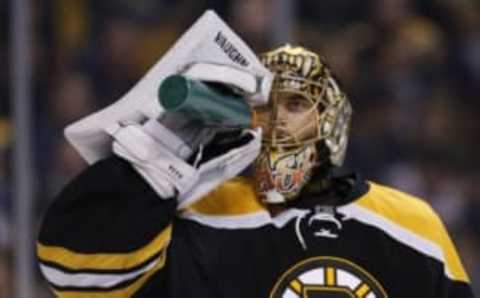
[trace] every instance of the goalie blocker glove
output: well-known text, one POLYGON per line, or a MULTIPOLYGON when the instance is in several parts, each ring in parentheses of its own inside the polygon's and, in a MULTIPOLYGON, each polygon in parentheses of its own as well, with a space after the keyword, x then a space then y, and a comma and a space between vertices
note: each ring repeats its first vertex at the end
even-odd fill
POLYGON ((247 167, 256 157, 260 151, 261 141, 261 135, 259 130, 227 131, 222 132, 207 128, 202 128, 199 124, 180 119, 174 120, 165 116, 163 122, 176 130, 172 131, 155 119, 151 119, 142 124, 129 122, 117 124, 108 128, 107 132, 113 137, 113 153, 128 161, 162 199, 176 197, 178 201, 178 208, 180 209, 194 202, 227 180, 234 177, 247 167))

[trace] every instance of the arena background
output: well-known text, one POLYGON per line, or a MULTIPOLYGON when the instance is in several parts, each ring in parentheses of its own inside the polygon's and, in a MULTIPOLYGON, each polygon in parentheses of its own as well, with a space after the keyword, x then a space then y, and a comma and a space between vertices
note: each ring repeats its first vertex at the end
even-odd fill
POLYGON ((55 194, 86 165, 61 135, 65 125, 114 101, 127 91, 205 9, 214 8, 258 53, 286 41, 300 43, 323 54, 341 79, 355 109, 347 166, 359 168, 369 179, 392 185, 424 198, 441 214, 459 250, 476 292, 480 296, 480 180, 478 147, 480 140, 480 1, 468 0, 304 0, 173 1, 161 0, 31 0, 0 0, 0 178, 0 297, 44 298, 52 297, 38 273, 32 249, 42 216, 55 194))

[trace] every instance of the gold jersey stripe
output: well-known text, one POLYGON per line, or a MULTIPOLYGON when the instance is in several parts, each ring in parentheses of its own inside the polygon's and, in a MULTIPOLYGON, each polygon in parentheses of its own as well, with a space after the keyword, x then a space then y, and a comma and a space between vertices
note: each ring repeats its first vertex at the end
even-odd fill
POLYGON ((242 177, 236 177, 226 182, 203 198, 189 207, 192 211, 208 215, 220 215, 224 216, 235 215, 243 215, 257 212, 265 209, 257 198, 256 196, 254 187, 249 179, 242 177))
POLYGON ((356 203, 361 206, 387 219, 419 236, 436 244, 442 249, 447 267, 455 280, 470 282, 456 250, 442 222, 438 216, 427 203, 420 199, 396 190, 370 182, 370 191, 356 203))
POLYGON ((366 295, 370 290, 369 286, 367 284, 363 283, 355 292, 356 297, 361 298, 365 297, 366 295))
POLYGON ((40 260, 55 263, 70 269, 79 270, 85 269, 98 270, 126 270, 141 264, 159 252, 164 249, 170 239, 172 227, 170 224, 152 241, 138 250, 127 253, 100 253, 88 254, 80 253, 60 247, 54 246, 46 246, 37 242, 37 254, 40 260))
POLYGON ((166 258, 166 252, 163 252, 161 258, 158 262, 156 266, 150 271, 138 280, 132 284, 124 288, 110 291, 102 291, 98 292, 92 291, 83 291, 85 292, 77 291, 62 291, 54 290, 57 298, 128 298, 132 297, 134 293, 142 287, 151 276, 163 268, 165 264, 166 258))
POLYGON ((301 294, 302 288, 302 284, 296 279, 295 279, 290 282, 290 288, 296 292, 297 294, 301 294))
POLYGON ((327 267, 325 271, 325 277, 326 285, 328 286, 332 286, 336 285, 336 273, 334 268, 332 267, 327 267))

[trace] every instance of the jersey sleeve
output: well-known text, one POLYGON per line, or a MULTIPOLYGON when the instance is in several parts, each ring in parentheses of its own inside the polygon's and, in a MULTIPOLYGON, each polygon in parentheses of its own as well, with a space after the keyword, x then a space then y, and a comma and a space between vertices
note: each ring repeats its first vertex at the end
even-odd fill
POLYGON ((57 296, 61 298, 86 297, 130 297, 154 274, 163 269, 166 259, 166 250, 171 237, 172 221, 176 208, 176 200, 160 198, 131 166, 125 161, 117 157, 110 157, 89 167, 69 184, 58 196, 48 210, 40 230, 37 246, 37 255, 41 271, 57 296))

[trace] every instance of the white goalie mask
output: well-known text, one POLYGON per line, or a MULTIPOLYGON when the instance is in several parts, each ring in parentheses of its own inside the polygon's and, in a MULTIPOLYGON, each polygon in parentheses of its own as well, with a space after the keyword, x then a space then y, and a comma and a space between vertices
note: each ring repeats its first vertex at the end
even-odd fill
POLYGON ((340 166, 343 162, 347 145, 352 109, 349 101, 344 93, 340 89, 330 70, 320 56, 302 47, 293 47, 288 44, 260 56, 262 62, 275 76, 268 105, 255 108, 256 124, 263 129, 262 151, 254 163, 254 174, 258 193, 263 201, 270 204, 283 203, 295 199, 311 178, 314 168, 321 163, 327 163, 331 166, 340 166))

